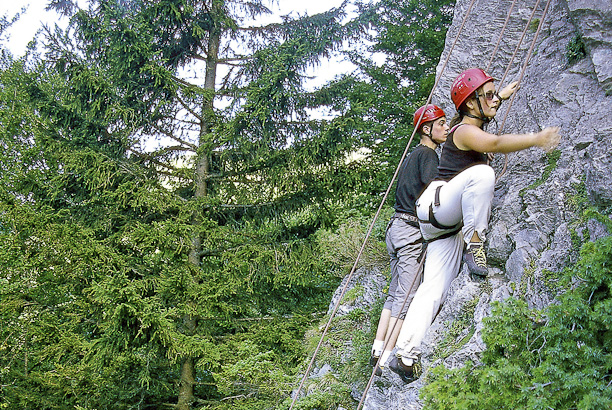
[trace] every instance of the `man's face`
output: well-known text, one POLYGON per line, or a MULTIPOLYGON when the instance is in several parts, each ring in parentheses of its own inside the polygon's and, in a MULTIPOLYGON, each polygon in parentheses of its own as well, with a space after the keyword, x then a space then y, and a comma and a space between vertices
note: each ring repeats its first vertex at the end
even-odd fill
POLYGON ((435 120, 432 125, 431 138, 436 144, 440 144, 446 141, 448 135, 449 129, 447 122, 445 117, 442 117, 435 120))

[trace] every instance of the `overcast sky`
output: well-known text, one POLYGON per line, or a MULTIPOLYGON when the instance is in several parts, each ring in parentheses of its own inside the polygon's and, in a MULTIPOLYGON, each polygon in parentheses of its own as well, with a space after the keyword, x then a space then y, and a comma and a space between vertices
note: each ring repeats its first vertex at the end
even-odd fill
MULTIPOLYGON (((2 37, 12 54, 16 57, 23 55, 27 45, 32 39, 40 28, 45 24, 51 27, 57 22, 60 26, 67 23, 64 17, 61 21, 58 13, 45 11, 46 6, 49 0, 0 0, 3 4, 0 8, 0 15, 6 15, 10 18, 24 7, 28 8, 19 21, 2 37)), ((313 15, 340 6, 343 0, 278 0, 278 8, 274 5, 268 5, 271 10, 279 10, 278 16, 294 13, 313 15)), ((307 73, 312 78, 306 83, 308 88, 317 86, 331 80, 339 74, 352 71, 354 66, 339 56, 329 61, 324 61, 319 65, 310 69, 307 73)), ((181 75, 192 82, 197 83, 191 76, 191 71, 197 72, 186 66, 181 75)), ((153 149, 157 146, 166 143, 162 140, 146 143, 148 149, 153 149)), ((312 114, 317 117, 328 117, 334 113, 318 112, 312 114)), ((266 21, 260 24, 267 24, 274 21, 274 17, 266 17, 266 21)), ((84 8, 87 0, 78 0, 79 4, 84 8)), ((275 18, 280 22, 280 17, 275 18)))
MULTIPOLYGON (((0 0, 3 4, 0 7, 0 15, 7 14, 10 18, 23 7, 27 7, 27 11, 15 25, 8 31, 9 39, 8 46, 12 53, 17 56, 22 55, 28 43, 34 36, 36 32, 43 24, 47 24, 51 26, 58 21, 59 17, 55 12, 48 12, 44 9, 50 0, 0 0)), ((305 1, 297 0, 278 0, 279 9, 280 9, 279 15, 285 15, 295 11, 301 13, 307 12, 310 15, 326 11, 341 4, 343 0, 309 0, 305 1)), ((276 8, 273 4, 268 6, 273 10, 276 8)), ((79 0, 79 3, 85 4, 85 0, 79 0)))

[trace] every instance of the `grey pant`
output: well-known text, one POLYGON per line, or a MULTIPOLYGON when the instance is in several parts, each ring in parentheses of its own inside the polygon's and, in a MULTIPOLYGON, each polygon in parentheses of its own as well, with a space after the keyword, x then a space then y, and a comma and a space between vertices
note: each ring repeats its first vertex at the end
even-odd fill
POLYGON ((391 311, 391 316, 396 318, 403 319, 420 283, 423 269, 419 264, 419 260, 422 250, 422 238, 420 230, 402 219, 394 218, 389 222, 386 233, 386 244, 388 253, 390 257, 391 279, 388 296, 383 307, 391 311), (407 298, 408 291, 410 293, 407 298))

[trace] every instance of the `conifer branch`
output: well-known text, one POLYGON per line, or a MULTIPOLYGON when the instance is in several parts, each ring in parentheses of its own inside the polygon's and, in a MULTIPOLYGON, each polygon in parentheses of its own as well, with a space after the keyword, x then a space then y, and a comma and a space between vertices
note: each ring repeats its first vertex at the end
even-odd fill
POLYGON ((197 88, 201 89, 203 88, 195 84, 193 84, 177 76, 172 76, 172 79, 176 82, 185 87, 192 88, 197 88))
POLYGON ((217 62, 221 64, 228 64, 238 62, 252 61, 253 59, 252 57, 244 56, 243 57, 229 58, 218 59, 217 62))
POLYGON ((174 140, 179 143, 188 147, 195 152, 196 150, 197 152, 197 146, 182 139, 176 136, 170 132, 162 129, 162 128, 155 124, 153 124, 153 127, 160 133, 174 140))
POLYGON ((272 23, 267 25, 263 26, 238 27, 237 31, 252 33, 267 33, 265 34, 280 32, 283 28, 281 24, 277 23, 272 23))
POLYGON ((201 122, 204 122, 204 119, 192 109, 177 93, 176 96, 177 99, 183 107, 186 110, 195 117, 201 122))
MULTIPOLYGON (((150 154, 140 152, 134 149, 128 147, 128 151, 132 153, 144 161, 149 161, 154 164, 171 170, 178 171, 178 168, 174 167, 171 165, 164 162, 160 161, 150 154)), ((160 172, 160 169, 156 171, 160 172)))

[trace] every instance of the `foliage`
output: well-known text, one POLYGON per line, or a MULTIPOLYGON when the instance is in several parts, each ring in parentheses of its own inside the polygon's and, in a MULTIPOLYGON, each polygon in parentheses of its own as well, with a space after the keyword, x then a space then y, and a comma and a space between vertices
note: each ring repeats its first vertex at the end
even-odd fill
MULTIPOLYGON (((370 29, 365 41, 355 46, 355 50, 347 53, 347 58, 358 67, 355 73, 336 79, 329 90, 334 92, 332 108, 345 113, 345 117, 350 119, 367 153, 366 157, 356 165, 356 176, 362 180, 358 196, 354 198, 356 209, 373 209, 380 201, 380 192, 384 192, 413 132, 412 119, 414 111, 425 102, 435 81, 435 69, 443 49, 446 32, 452 20, 454 0, 381 0, 367 5, 360 3, 358 20, 368 24, 370 29)), ((412 143, 414 147, 419 142, 418 137, 412 143)))
MULTIPOLYGON (((322 373, 308 379, 304 387, 305 396, 296 402, 295 408, 305 410, 328 409, 335 409, 339 406, 346 408, 355 408, 356 403, 351 394, 356 384, 364 388, 372 369, 369 364, 370 349, 376 327, 375 321, 379 318, 382 307, 382 302, 365 311, 361 309, 354 309, 348 314, 334 318, 317 356, 316 364, 322 373), (323 366, 329 366, 327 371, 323 366)), ((330 317, 325 317, 316 328, 311 329, 306 335, 307 353, 311 357, 320 340, 322 331, 330 317)), ((289 407, 291 400, 286 400, 280 408, 284 409, 289 407)))
POLYGON ((495 306, 491 316, 484 321, 483 340, 488 346, 482 357, 482 365, 469 364, 459 369, 447 370, 440 366, 433 371, 433 381, 421 391, 428 409, 513 409, 517 408, 540 409, 599 409, 612 407, 612 388, 610 382, 612 378, 612 285, 610 265, 612 258, 612 237, 606 237, 583 245, 579 262, 574 267, 565 269, 564 284, 568 290, 558 298, 558 302, 541 311, 529 308, 524 301, 512 298, 495 306))
POLYGON ((237 404, 223 398, 244 395, 257 403, 269 403, 289 394, 289 388, 280 389, 265 376, 274 368, 274 379, 287 380, 302 354, 298 341, 313 312, 321 311, 337 283, 310 236, 320 226, 332 224, 335 217, 325 205, 353 187, 345 181, 344 153, 354 148, 345 131, 319 120, 308 125, 305 107, 315 107, 302 86, 305 69, 327 55, 346 35, 338 23, 342 10, 269 27, 274 32, 238 30, 238 22, 268 10, 258 2, 228 3, 179 1, 163 0, 151 2, 92 1, 88 10, 62 8, 74 12, 68 33, 58 29, 49 38, 50 50, 44 61, 14 62, 2 72, 0 137, 3 145, 0 199, 2 271, 0 319, 2 405, 23 408, 158 408, 178 401, 183 409, 195 403, 237 404), (185 82, 178 72, 213 43, 221 26, 229 39, 251 47, 240 73, 219 90, 185 82), (169 137, 175 144, 152 152, 143 150, 141 139, 169 137), (211 109, 210 100, 233 97, 227 109, 211 109), (249 381, 230 380, 251 365, 249 381), (271 336, 267 320, 286 333, 271 336), (199 175, 203 162, 211 166, 199 175))
POLYGON ((586 47, 583 40, 582 36, 580 34, 576 34, 569 42, 566 47, 566 56, 568 61, 568 65, 574 64, 574 63, 583 59, 587 54, 586 47))
MULTIPOLYGON (((307 349, 302 342, 305 329, 317 322, 339 280, 337 268, 348 264, 380 198, 380 181, 389 182, 386 164, 398 158, 398 140, 411 127, 404 110, 422 96, 440 50, 438 42, 428 42, 424 28, 443 38, 451 3, 422 8, 418 3, 380 2, 394 17, 387 21, 366 7, 357 19, 342 25, 344 6, 315 16, 285 17, 283 23, 256 27, 257 17, 270 12, 262 1, 94 0, 83 10, 71 1, 53 1, 50 5, 70 17, 70 27, 48 29, 46 55, 29 55, 16 62, 5 53, 0 72, 0 300, 0 408, 137 409, 166 407, 224 409, 273 408, 289 396, 307 349), (353 53, 366 78, 347 76, 314 90, 305 89, 306 71, 334 53, 346 40, 357 41, 370 23, 377 23, 381 51, 388 52, 396 67, 377 67, 353 53), (409 32, 402 31, 408 17, 400 15, 418 9, 421 14, 409 32), (333 110, 333 119, 311 118, 311 110, 333 110), (418 41, 415 59, 402 60, 412 41, 418 41), (368 156, 361 161, 351 156, 363 147, 368 156), (397 55, 391 43, 408 38, 397 55), (185 76, 190 71, 205 79, 185 76)), ((330 388, 312 403, 351 402, 349 384, 363 377, 370 335, 365 332, 367 313, 357 311, 338 322, 334 338, 352 342, 360 357, 339 378, 339 384, 321 381, 330 388)), ((385 256, 381 243, 387 218, 383 216, 375 227, 364 264, 385 256)), ((344 346, 329 338, 331 358, 344 346)), ((1 30, 11 21, 3 18, 1 30)))
POLYGON ((317 245, 322 252, 323 257, 340 277, 344 277, 352 268, 363 245, 363 251, 359 260, 358 267, 369 266, 379 266, 388 262, 388 256, 384 241, 386 225, 393 208, 387 208, 379 216, 375 222, 369 239, 364 245, 363 241, 373 218, 362 217, 350 213, 346 214, 347 221, 342 223, 336 229, 326 228, 319 229, 315 236, 317 245))

